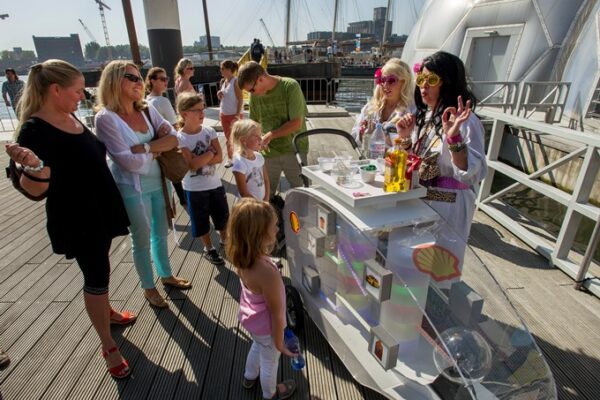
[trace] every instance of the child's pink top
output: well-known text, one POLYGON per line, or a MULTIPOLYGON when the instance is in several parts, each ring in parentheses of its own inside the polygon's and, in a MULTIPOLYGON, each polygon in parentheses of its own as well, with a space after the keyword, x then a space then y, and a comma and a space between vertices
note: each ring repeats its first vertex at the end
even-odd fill
MULTIPOLYGON (((242 326, 252 334, 259 336, 271 335, 271 316, 267 306, 266 300, 262 294, 256 294, 251 292, 240 279, 241 286, 240 307, 238 317, 242 326)), ((282 309, 282 317, 285 321, 285 291, 282 286, 280 295, 283 306, 282 309)), ((277 266, 271 261, 269 257, 265 257, 265 260, 277 270, 277 266)))

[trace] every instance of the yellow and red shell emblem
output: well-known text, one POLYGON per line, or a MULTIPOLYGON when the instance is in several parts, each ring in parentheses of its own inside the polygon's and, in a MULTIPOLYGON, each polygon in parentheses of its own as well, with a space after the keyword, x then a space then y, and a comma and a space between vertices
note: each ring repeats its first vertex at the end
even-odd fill
POLYGON ((429 275, 436 281, 440 281, 447 280, 459 277, 461 274, 459 267, 459 259, 450 251, 443 247, 436 245, 424 244, 426 245, 417 246, 413 253, 413 261, 417 269, 429 275))
POLYGON ((297 234, 299 232, 300 228, 300 224, 298 216, 293 210, 289 215, 290 226, 293 232, 297 234))

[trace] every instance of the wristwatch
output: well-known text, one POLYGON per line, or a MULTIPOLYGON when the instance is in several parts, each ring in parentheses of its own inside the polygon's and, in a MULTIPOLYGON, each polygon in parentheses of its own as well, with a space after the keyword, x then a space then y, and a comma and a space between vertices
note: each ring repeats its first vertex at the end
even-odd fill
POLYGON ((150 153, 151 148, 149 143, 144 143, 143 145, 145 153, 150 153))

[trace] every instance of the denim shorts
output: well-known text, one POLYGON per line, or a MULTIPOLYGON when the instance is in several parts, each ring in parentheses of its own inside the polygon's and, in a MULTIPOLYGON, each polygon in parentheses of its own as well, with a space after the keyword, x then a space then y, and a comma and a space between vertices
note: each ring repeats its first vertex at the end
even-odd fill
POLYGON ((222 186, 214 189, 203 191, 185 191, 189 210, 192 228, 192 233, 194 237, 200 237, 210 232, 210 225, 209 216, 216 230, 220 231, 225 229, 229 218, 229 210, 225 190, 222 186))

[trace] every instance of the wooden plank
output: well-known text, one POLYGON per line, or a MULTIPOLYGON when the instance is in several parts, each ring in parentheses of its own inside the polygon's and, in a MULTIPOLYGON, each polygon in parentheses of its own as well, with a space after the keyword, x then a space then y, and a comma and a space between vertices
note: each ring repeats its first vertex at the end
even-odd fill
MULTIPOLYGON (((15 398, 17 394, 27 387, 27 395, 31 399, 40 398, 54 377, 60 370, 62 365, 89 327, 90 323, 82 302, 61 303, 65 310, 54 320, 50 320, 52 324, 29 350, 25 359, 21 360, 2 384, 3 394, 9 398, 15 398), (79 325, 74 326, 74 321, 78 321, 79 325), (37 383, 34 385, 28 385, 32 381, 37 383)), ((44 315, 42 318, 51 318, 44 315)))
MULTIPOLYGON (((330 351, 330 347, 323 336, 309 316, 305 314, 305 330, 304 334, 305 342, 304 354, 307 366, 302 373, 310 385, 310 395, 322 399, 336 398, 336 391, 331 360, 329 356, 330 351)), ((289 363, 288 358, 283 361, 289 363)))

